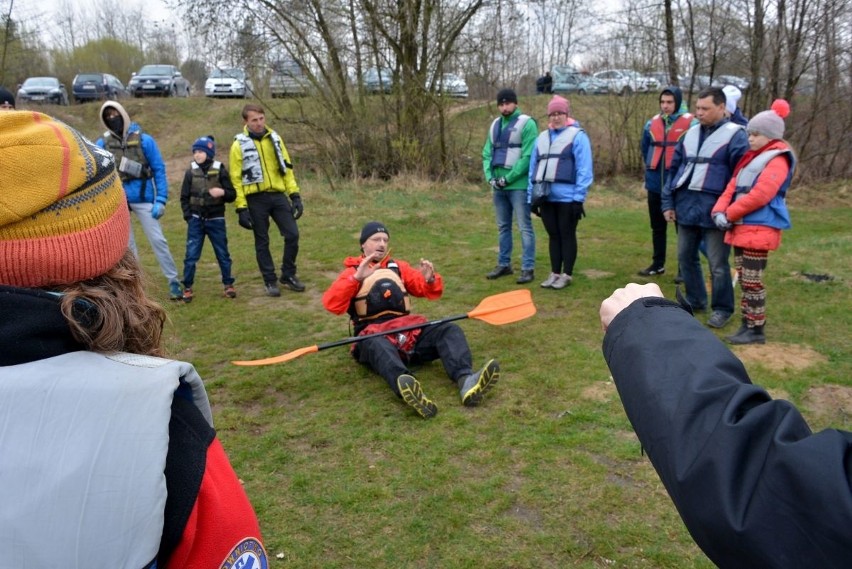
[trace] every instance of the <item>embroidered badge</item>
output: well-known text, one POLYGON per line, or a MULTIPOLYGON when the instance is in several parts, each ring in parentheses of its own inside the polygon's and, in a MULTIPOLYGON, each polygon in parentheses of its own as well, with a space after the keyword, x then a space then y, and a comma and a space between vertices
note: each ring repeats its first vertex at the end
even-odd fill
POLYGON ((219 567, 222 569, 268 569, 268 561, 266 553, 261 543, 254 538, 246 538, 235 546, 219 567))

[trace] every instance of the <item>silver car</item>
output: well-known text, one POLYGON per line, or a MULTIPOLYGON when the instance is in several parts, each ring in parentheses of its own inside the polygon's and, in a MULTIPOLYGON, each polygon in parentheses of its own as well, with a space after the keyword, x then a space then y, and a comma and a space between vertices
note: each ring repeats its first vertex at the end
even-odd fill
POLYGON ((60 82, 58 78, 52 77, 32 77, 25 80, 24 83, 18 86, 17 100, 22 103, 28 102, 37 103, 51 103, 61 105, 68 105, 69 101, 67 91, 65 85, 60 82))

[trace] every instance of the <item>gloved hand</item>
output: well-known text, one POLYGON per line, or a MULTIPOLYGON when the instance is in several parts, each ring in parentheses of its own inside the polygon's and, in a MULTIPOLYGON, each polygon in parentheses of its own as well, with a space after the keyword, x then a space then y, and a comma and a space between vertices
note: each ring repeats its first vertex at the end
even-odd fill
POLYGON ((488 182, 494 191, 495 190, 500 189, 498 185, 497 184, 497 178, 491 178, 488 182))
POLYGON ((290 198, 292 202, 293 212, 294 219, 298 220, 302 216, 304 209, 302 201, 299 193, 290 194, 290 198))
POLYGON ((253 229, 253 225, 249 211, 247 208, 241 208, 236 210, 238 217, 238 222, 240 226, 244 228, 249 230, 253 229))
POLYGON ((719 230, 726 231, 730 229, 732 225, 727 219, 725 213, 721 212, 717 212, 713 217, 713 221, 719 230))
POLYGON ((505 177, 501 177, 496 180, 496 181, 498 188, 504 188, 507 186, 507 182, 505 177))
POLYGON ((154 202, 151 213, 153 219, 158 220, 164 215, 165 211, 165 204, 158 202, 154 202))
POLYGON ((541 212, 540 205, 531 205, 530 208, 531 213, 539 217, 541 217, 541 212))

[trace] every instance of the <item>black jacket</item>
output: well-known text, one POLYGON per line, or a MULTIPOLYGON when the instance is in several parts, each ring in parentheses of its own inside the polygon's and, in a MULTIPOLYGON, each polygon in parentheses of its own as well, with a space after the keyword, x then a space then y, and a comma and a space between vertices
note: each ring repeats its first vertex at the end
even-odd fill
MULTIPOLYGON (((224 196, 219 200, 220 203, 207 206, 194 205, 190 203, 192 183, 193 178, 192 167, 186 170, 181 189, 180 199, 183 217, 187 221, 190 216, 194 214, 199 216, 204 219, 219 218, 225 216, 225 204, 234 202, 236 198, 236 191, 232 183, 225 163, 221 163, 218 178, 218 184, 225 192, 224 196)), ((200 165, 201 170, 206 174, 214 161, 209 159, 200 165)))
POLYGON ((627 414, 641 442, 694 540, 713 562, 723 568, 810 568, 849 567, 852 562, 852 433, 830 429, 814 434, 791 402, 772 399, 763 388, 752 384, 743 365, 719 340, 678 305, 659 298, 637 300, 613 320, 604 339, 603 350, 627 414))

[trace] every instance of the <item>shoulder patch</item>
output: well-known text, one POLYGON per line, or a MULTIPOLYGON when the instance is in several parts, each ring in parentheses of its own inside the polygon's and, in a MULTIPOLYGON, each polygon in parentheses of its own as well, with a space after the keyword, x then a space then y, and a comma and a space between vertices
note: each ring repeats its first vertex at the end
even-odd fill
POLYGON ((268 569, 269 565, 267 555, 263 546, 256 538, 248 537, 236 544, 229 554, 220 565, 218 569, 268 569))

